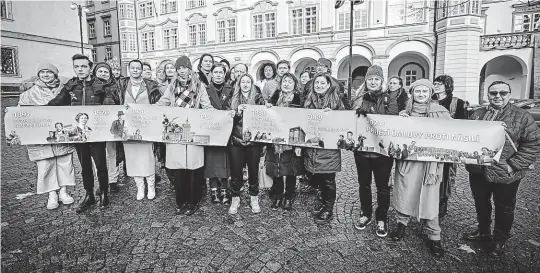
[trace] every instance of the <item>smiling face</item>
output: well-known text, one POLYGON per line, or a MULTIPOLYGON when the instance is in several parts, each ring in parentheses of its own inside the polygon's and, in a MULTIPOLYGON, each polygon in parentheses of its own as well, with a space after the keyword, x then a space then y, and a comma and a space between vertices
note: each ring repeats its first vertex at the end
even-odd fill
POLYGON ((90 75, 91 69, 90 65, 88 60, 84 59, 77 59, 73 61, 73 67, 74 71, 79 79, 86 79, 90 75))
POLYGON ((251 79, 247 76, 242 76, 240 80, 240 87, 241 91, 245 93, 250 92, 252 87, 252 83, 251 79))
POLYGON ((327 77, 322 76, 318 76, 320 77, 315 78, 314 85, 314 89, 317 94, 323 94, 327 92, 330 86, 330 84, 326 78, 327 77))
POLYGON ((63 125, 61 124, 57 124, 56 123, 55 128, 57 131, 61 131, 63 129, 63 125))
POLYGON ((202 59, 201 64, 201 68, 205 71, 210 71, 210 70, 214 63, 213 62, 212 57, 208 56, 206 56, 202 59))
POLYGON ((510 99, 511 95, 511 91, 508 85, 504 84, 496 84, 492 86, 491 86, 488 91, 488 99, 490 103, 490 105, 498 109, 503 107, 507 105, 510 99))
POLYGON ((40 71, 39 70, 38 76, 41 81, 45 83, 50 83, 55 80, 55 75, 51 70, 45 69, 40 71))
POLYGON ((277 68, 277 72, 278 76, 282 77, 285 73, 289 72, 289 68, 287 64, 285 63, 280 63, 278 67, 277 68))
POLYGON ((143 78, 150 79, 152 78, 152 71, 150 67, 146 65, 144 65, 143 68, 143 78))
POLYGON ((81 115, 79 118, 79 124, 84 125, 86 125, 88 121, 88 116, 86 115, 81 115))
POLYGON ((422 85, 418 85, 420 86, 415 87, 413 93, 413 98, 416 103, 418 103, 422 104, 427 103, 430 97, 431 93, 431 91, 429 87, 422 85))
POLYGON ((159 69, 156 72, 156 78, 161 81, 165 80, 166 78, 165 71, 162 69, 157 68, 159 69))
POLYGON ((117 68, 113 68, 112 71, 113 76, 116 78, 120 77, 121 75, 121 69, 117 68))
POLYGON ((389 90, 393 92, 393 91, 397 91, 398 89, 402 87, 401 85, 400 87, 399 80, 397 78, 393 78, 389 81, 388 86, 389 84, 389 90))
POLYGON ((446 91, 444 83, 436 81, 435 83, 434 81, 434 93, 437 94, 445 93, 446 91))
POLYGON ((110 79, 110 75, 109 70, 105 67, 100 67, 96 72, 96 77, 104 80, 107 81, 110 79))
POLYGON ((141 77, 143 70, 143 68, 139 62, 131 62, 129 65, 130 76, 133 78, 137 79, 141 77))
POLYGON ((319 73, 328 73, 329 71, 328 67, 326 65, 319 63, 318 63, 316 67, 316 72, 319 73))
POLYGON ((294 89, 295 82, 294 81, 291 77, 286 77, 282 79, 281 86, 281 90, 286 93, 292 92, 294 89))
POLYGON ((309 73, 305 72, 304 74, 303 72, 300 78, 300 80, 303 85, 308 84, 306 83, 310 80, 309 75, 309 73))
POLYGON ((382 83, 382 79, 376 76, 371 76, 366 79, 366 82, 368 90, 373 91, 379 90, 381 87, 382 83))
POLYGON ((215 67, 212 72, 212 81, 215 83, 220 84, 224 82, 225 80, 225 72, 223 67, 215 67))
POLYGON ((165 75, 169 78, 171 78, 175 76, 176 74, 176 69, 174 65, 172 64, 167 64, 165 67, 165 75))

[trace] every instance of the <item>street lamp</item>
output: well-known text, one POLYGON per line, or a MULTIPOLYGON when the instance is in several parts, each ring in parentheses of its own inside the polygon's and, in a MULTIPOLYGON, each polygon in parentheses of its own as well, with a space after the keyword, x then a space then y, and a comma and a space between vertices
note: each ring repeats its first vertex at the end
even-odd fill
POLYGON ((89 11, 89 10, 86 6, 80 5, 76 3, 72 2, 70 6, 71 9, 74 10, 78 10, 79 21, 80 27, 80 42, 81 52, 84 56, 83 38, 82 21, 82 13, 88 13, 89 11))

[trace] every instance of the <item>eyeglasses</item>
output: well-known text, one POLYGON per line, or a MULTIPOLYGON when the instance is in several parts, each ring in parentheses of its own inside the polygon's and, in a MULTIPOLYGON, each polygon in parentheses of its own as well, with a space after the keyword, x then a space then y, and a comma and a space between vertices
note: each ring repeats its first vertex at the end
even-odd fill
POLYGON ((443 86, 444 84, 439 82, 435 82, 434 85, 435 86, 443 86))
POLYGON ((495 91, 491 91, 487 93, 490 94, 488 95, 495 97, 499 94, 502 97, 508 96, 507 95, 511 92, 507 91, 501 91, 499 92, 495 91))

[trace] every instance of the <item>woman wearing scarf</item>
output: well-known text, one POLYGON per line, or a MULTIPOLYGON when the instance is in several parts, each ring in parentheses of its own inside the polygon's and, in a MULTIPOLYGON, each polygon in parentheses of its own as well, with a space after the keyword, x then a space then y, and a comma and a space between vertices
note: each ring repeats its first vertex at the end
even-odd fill
POLYGON ((253 79, 248 73, 238 77, 232 98, 230 101, 230 109, 235 110, 236 112, 231 138, 232 145, 228 146, 231 165, 231 178, 232 202, 228 212, 231 214, 236 214, 240 203, 240 195, 243 184, 243 168, 247 163, 249 178, 249 191, 251 208, 253 213, 258 213, 261 211, 258 198, 259 191, 258 170, 261 157, 261 146, 245 140, 242 133, 243 129, 242 117, 247 105, 264 105, 264 100, 261 94, 257 90, 253 79))
POLYGON ((158 66, 156 72, 156 79, 158 83, 160 93, 163 94, 167 88, 170 83, 175 79, 176 75, 176 69, 174 65, 174 61, 169 59, 168 59, 161 61, 158 66))
MULTIPOLYGON (((276 210, 282 206, 284 210, 288 211, 292 210, 292 201, 296 194, 296 176, 303 175, 304 171, 303 161, 300 155, 295 154, 295 148, 287 145, 271 144, 266 151, 266 173, 273 178, 272 191, 273 200, 271 208, 276 210), (283 193, 285 188, 285 196, 283 193)), ((277 106, 282 107, 292 107, 299 108, 301 101, 298 89, 299 82, 293 74, 287 73, 281 78, 280 87, 271 97, 267 107, 277 106)))
MULTIPOLYGON (((358 175, 359 193, 362 214, 360 218, 355 224, 355 228, 359 230, 363 230, 371 223, 373 210, 371 185, 373 176, 374 177, 377 190, 377 202, 378 206, 375 213, 377 222, 376 235, 380 237, 384 237, 388 235, 387 216, 390 203, 390 189, 389 182, 393 161, 391 157, 384 156, 373 152, 361 151, 355 151, 354 156, 358 175)), ((398 93, 399 88, 394 91, 386 92, 383 71, 381 67, 376 64, 368 68, 365 78, 365 82, 362 84, 353 96, 352 105, 352 109, 356 110, 358 115, 374 114, 391 115, 398 115, 400 110, 405 109, 406 103, 402 102, 407 97, 402 93, 398 93)))
MULTIPOLYGON (((126 164, 127 175, 134 178, 137 188, 136 200, 142 200, 145 196, 145 179, 148 186, 148 193, 147 197, 150 201, 155 198, 155 161, 154 157, 153 144, 148 142, 123 142, 126 164)), ((134 104, 155 104, 161 97, 158 87, 154 81, 142 78, 143 64, 140 60, 133 60, 129 62, 128 67, 130 74, 130 78, 124 78, 120 80, 120 94, 115 100, 120 106, 127 103, 134 104)))
MULTIPOLYGON (((124 161, 123 150, 123 146, 121 142, 108 141, 106 144, 107 166, 109 178, 109 185, 111 193, 120 191, 117 184, 119 175, 119 167, 120 162, 124 161)), ((112 69, 108 64, 104 62, 100 62, 94 66, 93 75, 103 81, 109 92, 117 94, 119 91, 119 87, 112 73, 112 69)), ((112 101, 108 100, 107 103, 112 103, 112 101)))
MULTIPOLYGON (((396 211, 397 225, 397 229, 391 233, 392 240, 399 241, 405 236, 406 228, 411 217, 415 217, 421 219, 425 222, 424 228, 428 236, 428 246, 432 254, 437 257, 442 256, 444 252, 441 242, 441 229, 439 225, 439 190, 442 179, 443 168, 444 164, 436 162, 425 162, 405 160, 397 160, 396 167, 393 200, 392 205, 396 211)), ((411 107, 401 112, 400 116, 424 117, 446 119, 451 119, 449 112, 443 107, 432 101, 431 97, 433 94, 434 86, 427 79, 421 79, 413 83, 410 88, 413 98, 411 107)))
MULTIPOLYGON (((228 191, 228 179, 230 176, 230 165, 227 147, 215 146, 208 146, 204 148, 205 156, 205 162, 204 177, 209 180, 211 191, 211 199, 212 203, 217 203, 230 204, 230 199, 228 191)), ((226 83, 226 73, 227 69, 225 64, 221 63, 215 63, 211 70, 212 76, 211 84, 206 89, 211 103, 214 108, 220 110, 229 110, 229 104, 233 91, 233 87, 226 83)))
MULTIPOLYGON (((336 173, 341 171, 341 151, 337 149, 333 150, 329 149, 324 149, 306 148, 304 160, 305 169, 310 175, 312 183, 318 187, 321 191, 321 202, 318 201, 311 214, 315 217, 315 222, 319 224, 329 223, 333 216, 333 209, 336 197, 336 180, 335 182, 336 173)), ((324 109, 325 111, 336 110, 345 110, 344 104, 339 95, 339 88, 332 85, 332 78, 326 74, 317 74, 314 78, 313 83, 310 88, 310 91, 306 98, 304 108, 311 109, 324 109)))
MULTIPOLYGON (((182 214, 191 215, 197 211, 199 202, 201 198, 202 183, 204 183, 203 173, 204 161, 204 146, 168 143, 166 145, 166 156, 165 165, 169 179, 174 183, 176 199, 176 215, 182 214)), ((170 83, 163 96, 155 105, 174 107, 198 109, 200 108, 207 109, 213 108, 204 85, 192 70, 192 66, 189 58, 185 56, 181 56, 176 60, 175 65, 177 72, 177 77, 170 83)))
MULTIPOLYGON (((271 91, 267 89, 265 90, 264 87, 266 83, 272 80, 276 77, 277 73, 277 69, 275 64, 271 62, 263 64, 263 66, 259 71, 259 79, 260 79, 256 84, 259 88, 261 90, 271 91)), ((269 101, 271 96, 275 93, 276 92, 269 94, 263 93, 263 98, 264 96, 265 101, 269 101)))
POLYGON ((204 87, 208 86, 211 81, 211 74, 210 70, 214 64, 214 59, 212 55, 207 53, 201 55, 201 57, 197 69, 198 67, 198 74, 197 72, 200 82, 201 82, 206 86, 204 87))
MULTIPOLYGON (((75 179, 73 161, 73 153, 75 150, 73 146, 68 144, 57 144, 55 145, 27 145, 29 159, 35 162, 38 169, 38 173, 36 189, 38 194, 49 193, 47 209, 56 209, 59 205, 59 201, 66 205, 72 204, 75 200, 67 193, 66 186, 75 186, 75 179)), ((54 65, 45 63, 38 66, 37 71, 38 78, 35 82, 33 87, 20 95, 18 105, 21 106, 34 106, 45 105, 58 94, 63 87, 58 78, 58 70, 54 65)))
POLYGON ((286 73, 290 72, 290 62, 286 60, 280 60, 276 65, 276 72, 273 78, 274 79, 269 80, 265 83, 264 88, 260 89, 262 92, 264 98, 272 96, 280 86, 281 77, 286 73))

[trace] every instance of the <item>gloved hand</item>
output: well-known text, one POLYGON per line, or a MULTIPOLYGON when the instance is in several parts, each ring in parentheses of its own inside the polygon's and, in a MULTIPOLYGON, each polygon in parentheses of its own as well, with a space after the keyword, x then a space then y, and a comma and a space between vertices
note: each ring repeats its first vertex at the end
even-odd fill
POLYGON ((356 111, 357 116, 360 117, 361 115, 365 117, 367 117, 367 111, 360 108, 359 107, 356 111))

